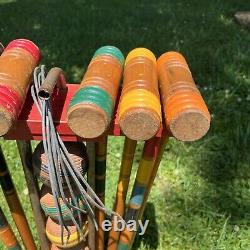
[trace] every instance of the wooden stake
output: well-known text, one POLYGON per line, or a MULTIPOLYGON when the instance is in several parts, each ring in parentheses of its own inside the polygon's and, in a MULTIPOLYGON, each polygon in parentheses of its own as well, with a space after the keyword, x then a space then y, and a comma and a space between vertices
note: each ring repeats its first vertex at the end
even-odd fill
MULTIPOLYGON (((87 141, 86 144, 88 156, 89 163, 88 176, 88 182, 92 189, 95 190, 95 143, 91 141, 87 141)), ((88 216, 89 233, 88 234, 88 244, 89 250, 95 250, 95 226, 90 216, 88 216)))
MULTIPOLYGON (((97 195, 104 204, 105 204, 105 191, 106 171, 107 147, 107 136, 103 136, 101 140, 95 143, 96 154, 95 165, 95 191, 97 195)), ((104 212, 103 212, 98 209, 96 209, 96 217, 98 225, 98 230, 96 233, 96 249, 99 250, 104 250, 105 233, 104 232, 101 227, 102 223, 105 219, 105 215, 104 212)))
MULTIPOLYGON (((153 169, 152 170, 150 179, 148 184, 147 187, 143 201, 141 209, 140 209, 137 221, 142 219, 143 214, 152 188, 157 172, 163 155, 165 148, 166 145, 168 141, 168 137, 166 136, 161 139, 160 144, 158 149, 158 153, 154 163, 153 169)), ((130 248, 132 248, 136 234, 133 234, 133 236, 130 243, 130 248)))
MULTIPOLYGON (((118 213, 122 218, 123 216, 125 211, 126 203, 126 198, 129 185, 130 178, 133 162, 137 141, 132 140, 127 137, 125 137, 123 152, 122 160, 120 169, 120 173, 117 188, 116 198, 115 202, 114 211, 118 213)), ((116 250, 117 248, 118 243, 120 234, 120 232, 114 231, 114 230, 113 226, 112 229, 109 234, 108 247, 109 250, 116 250)))
MULTIPOLYGON (((131 219, 138 220, 145 206, 151 188, 150 186, 152 178, 152 174, 156 174, 156 172, 160 162, 162 154, 164 150, 162 148, 165 144, 158 138, 153 138, 147 141, 146 141, 144 146, 143 153, 141 158, 134 185, 127 212, 125 218, 126 222, 131 219), (162 152, 160 155, 159 152, 162 152)), ((118 249, 127 250, 131 249, 136 232, 132 232, 125 229, 121 234, 119 242, 118 249)))
POLYGON ((9 172, 8 167, 6 162, 2 151, 0 147, 0 183, 1 185, 12 216, 23 242, 26 249, 35 250, 36 248, 31 231, 30 229, 25 215, 19 199, 15 188, 10 175, 9 172))
POLYGON ((34 177, 32 165, 32 151, 30 141, 17 141, 17 144, 20 156, 22 163, 25 176, 31 204, 33 212, 35 222, 39 238, 40 239, 41 249, 44 250, 50 249, 50 244, 46 236, 45 231, 45 218, 40 205, 40 199, 38 183, 35 177, 34 177))

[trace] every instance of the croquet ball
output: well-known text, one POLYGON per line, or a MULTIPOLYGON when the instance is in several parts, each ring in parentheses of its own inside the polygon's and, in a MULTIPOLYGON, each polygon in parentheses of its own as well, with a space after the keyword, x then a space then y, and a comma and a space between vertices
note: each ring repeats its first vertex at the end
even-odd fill
MULTIPOLYGON (((88 160, 86 148, 84 144, 79 142, 65 142, 65 146, 69 152, 70 158, 73 164, 74 168, 78 169, 78 170, 83 177, 86 174, 88 166, 88 160)), ((33 167, 35 175, 40 178, 40 179, 43 183, 44 184, 50 187, 51 187, 50 179, 49 174, 49 167, 43 146, 43 142, 40 142, 37 146, 33 154, 33 167)), ((61 178, 62 185, 64 186, 66 185, 66 181, 63 173, 60 167, 59 168, 59 174, 61 178)), ((68 176, 72 183, 72 179, 69 173, 68 176)))
MULTIPOLYGON (((87 243, 88 242, 84 241, 82 242, 78 245, 74 247, 67 248, 67 250, 89 250, 88 246, 87 248, 87 243)), ((52 250, 59 250, 64 249, 56 246, 57 245, 52 244, 51 248, 49 249, 52 250)))
POLYGON ((70 233, 69 235, 68 231, 67 231, 65 226, 61 227, 61 225, 54 221, 49 217, 48 218, 46 224, 46 234, 51 243, 60 248, 66 249, 70 248, 75 247, 82 242, 85 241, 88 233, 88 226, 87 219, 85 222, 82 227, 82 228, 81 232, 77 230, 76 226, 72 225, 67 226, 68 229, 70 233), (61 235, 62 229, 63 231, 63 241, 62 243, 61 235))
MULTIPOLYGON (((43 185, 41 189, 41 196, 40 203, 45 215, 50 217, 54 220, 58 221, 58 215, 52 191, 48 186, 43 185)), ((70 215, 71 215, 72 213, 75 218, 78 214, 76 209, 68 208, 68 207, 64 202, 62 198, 59 198, 59 202, 62 214, 63 220, 66 221, 71 221, 72 219, 70 215)), ((69 191, 65 189, 65 197, 68 203, 75 206, 81 208, 79 209, 85 210, 85 207, 83 203, 83 199, 81 199, 81 195, 77 194, 76 199, 77 199, 76 204, 74 204, 69 191)))

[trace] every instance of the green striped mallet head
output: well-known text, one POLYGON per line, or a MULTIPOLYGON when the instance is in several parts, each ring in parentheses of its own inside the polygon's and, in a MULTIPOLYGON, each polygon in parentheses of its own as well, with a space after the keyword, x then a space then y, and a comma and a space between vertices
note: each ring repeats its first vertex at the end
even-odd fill
POLYGON ((106 132, 112 119, 115 104, 123 69, 124 58, 121 52, 118 48, 111 46, 105 46, 100 48, 95 52, 93 57, 84 76, 80 85, 80 89, 74 95, 69 105, 67 114, 68 124, 74 133, 83 138, 97 138, 106 132))

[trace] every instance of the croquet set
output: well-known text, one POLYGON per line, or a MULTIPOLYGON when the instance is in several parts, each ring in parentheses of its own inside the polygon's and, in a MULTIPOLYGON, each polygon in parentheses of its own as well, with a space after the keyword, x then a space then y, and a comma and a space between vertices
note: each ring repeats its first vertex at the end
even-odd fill
MULTIPOLYGON (((139 221, 142 217, 168 138, 173 137, 181 141, 197 141, 206 134, 210 126, 210 115, 206 105, 194 82, 191 72, 183 55, 177 52, 166 52, 157 59, 151 51, 145 48, 137 48, 128 53, 126 59, 118 48, 111 46, 104 46, 95 51, 80 84, 69 84, 66 80, 62 69, 57 67, 46 69, 44 65, 39 65, 41 55, 38 47, 31 41, 24 39, 17 39, 9 43, 2 51, 0 58, 0 135, 6 140, 16 140, 22 164, 34 217, 39 243, 35 244, 29 225, 17 194, 2 151, 0 151, 0 182, 11 213, 25 248, 29 250, 37 249, 48 250, 62 249, 119 250, 131 249, 136 235, 136 231, 130 231, 126 226, 122 232, 114 230, 114 219, 126 222, 130 220, 139 221), (105 196, 109 194, 109 190, 105 188, 106 173, 107 143, 109 136, 124 136, 124 144, 114 206, 110 208, 105 207, 105 196), (137 141, 145 141, 134 182, 130 181, 130 176, 137 144, 137 141), (107 232, 103 230, 102 225, 107 218, 111 223, 111 230, 107 232), (126 204, 129 185, 133 185, 128 204, 126 204), (32 151, 31 140, 39 141, 37 145, 32 151)), ((0 238, 8 249, 22 249, 0 207, 0 238)))

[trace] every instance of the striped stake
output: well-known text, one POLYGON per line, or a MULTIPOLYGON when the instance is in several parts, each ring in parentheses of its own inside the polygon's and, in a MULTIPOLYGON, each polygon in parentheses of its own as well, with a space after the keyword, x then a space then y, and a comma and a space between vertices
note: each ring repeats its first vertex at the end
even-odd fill
MULTIPOLYGON (((158 150, 157 156, 154 163, 153 168, 151 172, 149 182, 147 186, 143 201, 140 211, 139 210, 137 221, 142 219, 143 214, 146 206, 147 202, 149 196, 155 179, 160 163, 165 149, 165 147, 168 141, 168 136, 165 136, 161 138, 160 144, 158 150)), ((132 247, 136 234, 137 233, 134 233, 131 239, 129 249, 132 247)))
MULTIPOLYGON (((133 162, 137 142, 128 138, 129 137, 125 137, 123 152, 122 160, 121 164, 119 177, 116 195, 114 210, 116 212, 122 217, 123 217, 125 210, 126 202, 126 198, 129 184, 130 178, 133 162)), ((115 232, 113 226, 112 229, 109 234, 108 247, 109 250, 116 250, 118 244, 120 233, 116 231, 115 232)))
MULTIPOLYGON (((146 196, 147 191, 147 187, 150 181, 152 171, 153 171, 155 161, 157 157, 158 147, 160 143, 160 138, 155 137, 145 142, 142 156, 140 162, 132 192, 132 194, 129 203, 127 212, 125 217, 125 221, 134 220, 138 218, 141 209, 142 209, 144 197, 146 196)), ((130 231, 126 228, 121 234, 118 246, 118 250, 125 250, 130 249, 133 237, 134 232, 130 231)))
MULTIPOLYGON (((100 141, 96 142, 95 147, 96 151, 95 172, 95 190, 97 195, 104 204, 105 202, 105 189, 106 171, 106 167, 107 147, 107 136, 103 136, 100 141)), ((98 209, 96 209, 96 220, 97 222, 99 227, 97 232, 96 233, 96 249, 99 250, 103 250, 104 248, 104 232, 101 227, 102 223, 105 218, 105 213, 98 209)))
POLYGON ((14 186, 8 170, 7 164, 2 151, 0 147, 0 183, 11 213, 14 221, 16 225, 23 242, 26 248, 27 249, 31 250, 35 250, 36 248, 29 226, 22 207, 15 188, 14 186))
POLYGON ((7 249, 12 250, 21 250, 21 248, 10 226, 0 206, 0 239, 3 243, 7 249))

